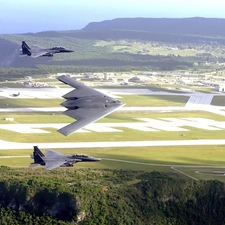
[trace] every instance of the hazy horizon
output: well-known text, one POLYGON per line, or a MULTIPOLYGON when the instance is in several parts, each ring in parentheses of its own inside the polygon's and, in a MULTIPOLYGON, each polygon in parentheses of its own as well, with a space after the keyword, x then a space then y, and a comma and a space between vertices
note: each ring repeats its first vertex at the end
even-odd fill
POLYGON ((194 1, 196 0, 170 0, 169 3, 165 0, 152 0, 151 2, 148 0, 113 0, 115 1, 98 0, 97 3, 89 0, 78 1, 70 0, 59 1, 49 0, 19 0, 1 0, 1 8, 3 9, 0 15, 0 24, 1 28, 0 33, 3 34, 28 33, 30 32, 34 33, 42 31, 57 30, 78 30, 84 28, 89 22, 97 22, 105 20, 110 20, 118 18, 134 18, 138 17, 149 18, 187 18, 194 17, 217 18, 225 18, 224 10, 225 6, 225 1, 221 0, 209 0, 207 2, 203 0, 194 1))

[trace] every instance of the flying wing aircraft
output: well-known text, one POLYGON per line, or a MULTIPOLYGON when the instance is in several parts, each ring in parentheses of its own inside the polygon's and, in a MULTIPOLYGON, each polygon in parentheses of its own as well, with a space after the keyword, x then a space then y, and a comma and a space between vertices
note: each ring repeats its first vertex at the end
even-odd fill
POLYGON ((39 46, 35 46, 29 47, 27 43, 24 41, 22 41, 21 50, 21 51, 20 55, 31 56, 33 58, 35 58, 45 56, 51 57, 56 53, 65 53, 74 52, 71 50, 69 50, 63 47, 61 47, 46 48, 39 46))
POLYGON ((34 159, 34 162, 30 164, 30 168, 36 167, 36 166, 40 165, 45 166, 46 171, 47 170, 51 170, 57 167, 73 167, 74 164, 78 162, 94 162, 99 161, 102 159, 89 156, 82 154, 71 155, 69 154, 64 154, 51 150, 46 150, 46 155, 43 154, 40 149, 36 146, 34 146, 34 150, 32 155, 31 156, 32 159, 34 159))
POLYGON ((87 125, 96 121, 102 118, 116 110, 117 108, 121 107, 125 104, 116 99, 106 95, 98 91, 88 87, 81 83, 76 81, 77 80, 64 75, 57 78, 58 80, 75 88, 76 89, 72 91, 63 96, 62 97, 68 100, 60 104, 68 109, 68 110, 63 113, 77 120, 76 121, 58 130, 63 135, 67 136, 87 125))

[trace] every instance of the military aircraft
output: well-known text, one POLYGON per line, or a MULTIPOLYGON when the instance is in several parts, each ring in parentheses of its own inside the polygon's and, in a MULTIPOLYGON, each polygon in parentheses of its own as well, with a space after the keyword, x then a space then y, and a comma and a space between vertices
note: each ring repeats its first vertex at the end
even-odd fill
POLYGON ((58 53, 67 53, 74 52, 74 51, 66 49, 67 48, 61 47, 46 48, 39 46, 35 46, 29 47, 27 43, 24 41, 22 41, 21 50, 20 56, 31 56, 33 58, 42 57, 44 56, 53 57, 53 54, 58 53))
POLYGON ((88 87, 72 78, 64 75, 57 78, 58 80, 75 88, 75 89, 68 93, 63 96, 67 101, 60 104, 68 109, 68 110, 63 113, 77 120, 76 121, 58 130, 63 135, 67 136, 87 125, 96 121, 102 118, 116 110, 117 108, 121 107, 125 104, 116 99, 106 95, 98 91, 88 87))
POLYGON ((51 170, 57 167, 73 167, 74 163, 81 162, 94 162, 99 161, 102 159, 89 156, 82 154, 71 155, 69 154, 64 154, 51 150, 46 150, 46 155, 43 154, 40 149, 36 146, 34 146, 34 150, 32 155, 31 153, 31 158, 34 159, 34 163, 32 163, 30 164, 30 168, 36 167, 36 166, 40 165, 45 166, 46 171, 47 170, 51 170))

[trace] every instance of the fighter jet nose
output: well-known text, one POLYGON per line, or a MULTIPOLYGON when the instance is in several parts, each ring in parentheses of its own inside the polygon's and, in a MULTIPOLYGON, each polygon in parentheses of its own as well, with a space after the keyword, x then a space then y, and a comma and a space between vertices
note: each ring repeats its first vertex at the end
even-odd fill
POLYGON ((94 158, 94 161, 101 161, 103 159, 99 158, 94 158))
POLYGON ((70 52, 75 52, 73 50, 69 50, 65 49, 64 51, 69 53, 70 52))

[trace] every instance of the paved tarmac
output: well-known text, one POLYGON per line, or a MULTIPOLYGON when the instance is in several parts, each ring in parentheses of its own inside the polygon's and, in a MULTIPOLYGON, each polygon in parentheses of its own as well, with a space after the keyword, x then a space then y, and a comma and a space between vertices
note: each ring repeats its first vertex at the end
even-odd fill
POLYGON ((126 141, 104 142, 66 142, 46 143, 25 143, 13 142, 2 140, 0 140, 0 150, 25 149, 32 149, 33 146, 37 145, 41 148, 47 149, 68 148, 101 148, 122 147, 143 147, 164 146, 191 146, 218 145, 225 145, 225 139, 212 139, 210 140, 185 140, 153 141, 126 141))

